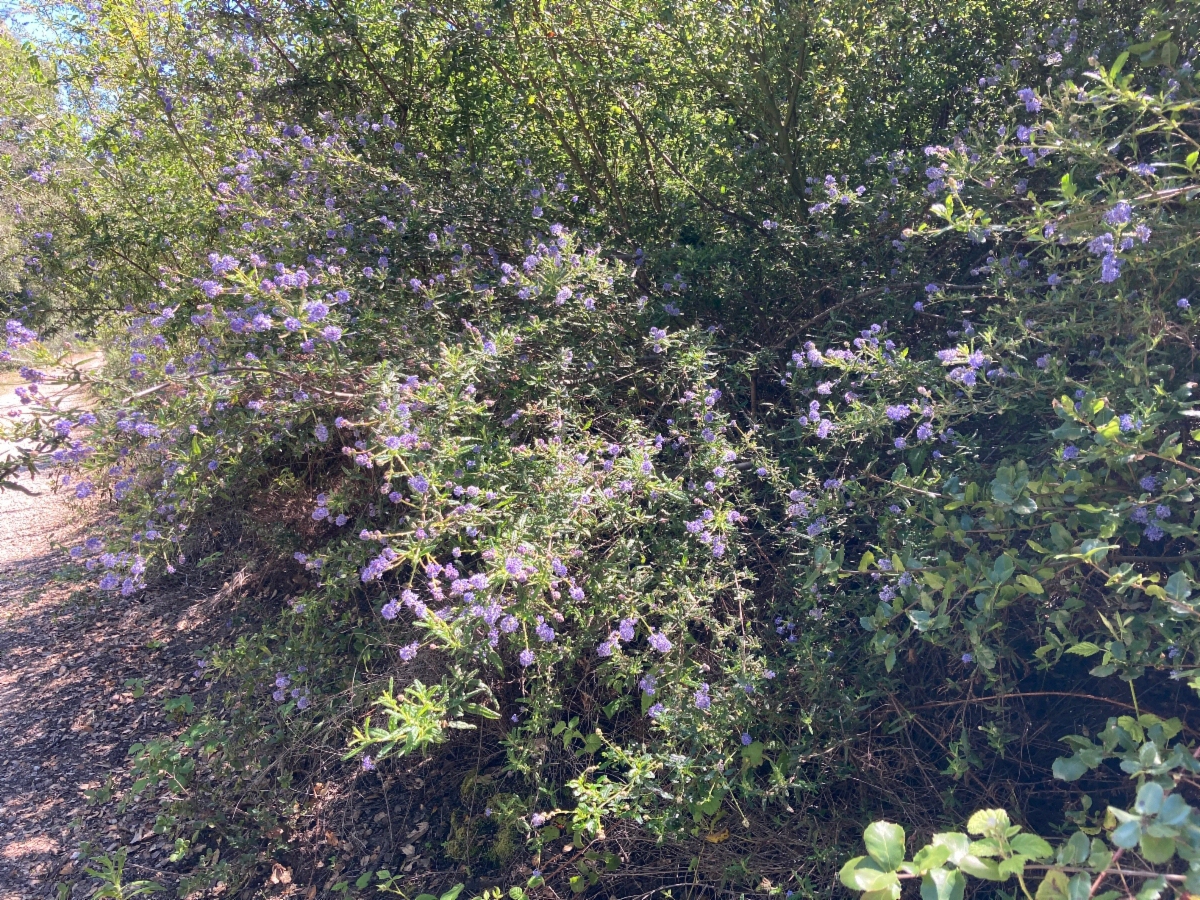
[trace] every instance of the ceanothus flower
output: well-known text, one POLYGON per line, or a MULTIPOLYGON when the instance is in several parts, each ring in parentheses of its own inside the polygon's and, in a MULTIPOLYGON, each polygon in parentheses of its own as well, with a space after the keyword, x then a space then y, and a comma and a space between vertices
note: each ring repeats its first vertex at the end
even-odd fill
POLYGON ((1104 214, 1104 219, 1107 224, 1114 226, 1118 226, 1127 224, 1131 221, 1132 215, 1132 208, 1128 201, 1120 200, 1110 209, 1104 214))
POLYGON ((1041 101, 1031 88, 1026 87, 1017 91, 1017 98, 1025 104, 1026 111, 1033 113, 1040 111, 1042 107, 1041 101))
POLYGON ((649 645, 660 653, 666 653, 670 651, 673 645, 669 639, 659 631, 652 631, 648 639, 649 645))

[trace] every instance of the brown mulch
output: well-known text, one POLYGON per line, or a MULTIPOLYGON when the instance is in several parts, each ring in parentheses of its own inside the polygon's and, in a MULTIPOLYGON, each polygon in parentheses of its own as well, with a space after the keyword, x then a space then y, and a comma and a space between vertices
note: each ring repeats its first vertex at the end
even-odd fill
MULTIPOLYGON (((91 581, 69 558, 68 548, 81 542, 97 517, 55 489, 49 476, 22 477, 18 483, 33 494, 0 490, 0 747, 0 900, 58 897, 61 884, 70 896, 88 896, 96 882, 83 872, 87 862, 77 851, 85 841, 95 854, 130 847, 125 880, 146 878, 173 883, 173 870, 187 870, 185 859, 177 866, 166 861, 172 847, 152 832, 156 810, 133 803, 121 814, 111 801, 128 787, 129 746, 152 738, 173 736, 183 727, 163 716, 162 700, 185 693, 198 694, 205 687, 194 675, 203 647, 219 638, 228 593, 176 584, 152 589, 127 599, 86 588, 91 581)), ((58 392, 64 407, 76 407, 86 402, 78 388, 58 392)), ((19 406, 11 392, 0 388, 0 412, 19 406)), ((11 445, 0 445, 0 455, 11 451, 11 445)))
MULTIPOLYGON (((232 608, 247 588, 240 574, 223 583, 200 583, 181 574, 127 598, 94 589, 95 578, 71 560, 69 549, 103 529, 101 504, 80 504, 68 487, 56 492, 51 474, 18 478, 22 490, 0 490, 0 748, 0 900, 91 896, 99 882, 85 871, 97 855, 128 848, 124 882, 146 879, 161 883, 171 897, 186 875, 196 870, 203 842, 173 862, 174 839, 154 831, 158 802, 131 798, 131 745, 175 737, 189 724, 164 714, 163 701, 189 693, 199 710, 211 685, 200 676, 196 663, 209 648, 233 637, 232 608)), ((258 888, 273 896, 313 897, 319 884, 324 897, 349 869, 386 865, 418 876, 429 869, 428 845, 440 843, 449 821, 432 833, 420 776, 410 783, 351 778, 337 791, 330 784, 318 804, 320 824, 310 821, 281 864, 268 861, 258 888), (320 858, 336 848, 338 862, 326 868, 320 858)), ((86 391, 75 386, 44 392, 65 409, 88 405, 86 391)), ((20 408, 9 372, 0 372, 0 414, 20 408)), ((429 795, 457 794, 457 780, 445 785, 433 777, 429 795)), ((226 896, 220 882, 195 896, 226 896)), ((14 445, 0 442, 0 458, 14 451, 14 445)))
POLYGON ((170 845, 152 833, 156 809, 135 803, 119 815, 114 803, 88 802, 87 790, 119 796, 128 785, 128 749, 134 743, 177 734, 181 726, 163 715, 162 700, 205 689, 195 676, 196 660, 223 628, 221 611, 206 592, 178 585, 125 598, 82 589, 65 548, 83 538, 77 509, 49 491, 44 479, 25 483, 41 490, 38 497, 0 491, 0 745, 6 748, 0 763, 0 899, 56 896, 58 883, 74 885, 73 896, 90 894, 91 878, 80 878, 86 861, 79 858, 78 847, 87 840, 98 853, 130 846, 126 879, 149 878, 171 882, 170 845))

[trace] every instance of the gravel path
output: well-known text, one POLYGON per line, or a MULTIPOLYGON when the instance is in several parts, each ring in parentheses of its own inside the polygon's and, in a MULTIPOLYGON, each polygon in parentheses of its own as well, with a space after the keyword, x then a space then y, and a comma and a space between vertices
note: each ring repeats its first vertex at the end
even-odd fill
MULTIPOLYGON (((152 589, 127 600, 92 592, 66 550, 81 541, 100 513, 54 492, 49 476, 23 477, 20 483, 37 495, 0 490, 0 747, 0 900, 58 897, 60 883, 72 898, 89 895, 95 882, 84 874, 78 847, 86 840, 96 853, 131 847, 126 879, 152 878, 171 885, 179 868, 167 860, 170 849, 166 839, 151 833, 156 807, 133 803, 119 815, 113 802, 90 802, 87 791, 119 799, 127 786, 128 748, 136 742, 177 733, 181 727, 162 715, 162 700, 200 687, 192 679, 195 658, 211 636, 206 627, 214 604, 202 591, 183 585, 152 589)), ((11 384, 0 386, 0 413, 16 403, 11 384)))

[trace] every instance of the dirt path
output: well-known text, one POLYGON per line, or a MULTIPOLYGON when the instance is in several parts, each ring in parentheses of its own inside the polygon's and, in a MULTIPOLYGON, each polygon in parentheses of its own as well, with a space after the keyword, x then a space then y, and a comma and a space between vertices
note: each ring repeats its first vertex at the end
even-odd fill
MULTIPOLYGON (((82 540, 95 517, 53 490, 48 475, 22 477, 21 484, 38 495, 0 490, 0 748, 0 900, 58 897, 61 883, 70 897, 88 896, 95 881, 82 876, 85 862, 77 853, 82 841, 90 842, 94 852, 110 852, 121 846, 131 847, 126 879, 152 878, 173 884, 168 842, 151 832, 156 809, 134 803, 119 816, 114 803, 89 802, 88 790, 118 798, 127 785, 128 749, 132 743, 177 732, 180 727, 163 716, 161 700, 199 688, 193 677, 196 657, 211 637, 199 611, 212 608, 204 593, 181 584, 125 599, 90 591, 67 551, 82 540)), ((0 387, 0 411, 16 403, 11 384, 0 387)))

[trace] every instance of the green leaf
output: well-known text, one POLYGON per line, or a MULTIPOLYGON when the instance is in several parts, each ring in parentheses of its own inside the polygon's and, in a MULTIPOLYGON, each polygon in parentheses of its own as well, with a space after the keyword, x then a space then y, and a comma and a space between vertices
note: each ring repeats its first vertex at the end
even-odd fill
POLYGON ((913 858, 913 865, 918 873, 923 873, 939 867, 949 859, 951 854, 950 847, 943 845, 934 845, 930 844, 918 851, 913 858))
POLYGON ((983 835, 993 837, 1002 836, 1011 823, 1010 819, 1006 811, 1002 809, 986 809, 975 812, 968 821, 967 830, 969 834, 983 835))
POLYGON ((1146 861, 1157 865, 1165 863, 1174 857, 1176 849, 1176 838, 1168 836, 1157 837, 1144 833, 1140 837, 1139 846, 1140 854, 1146 861))
POLYGON ((1161 785, 1152 781, 1148 781, 1138 790, 1134 808, 1138 814, 1153 816, 1159 813, 1163 805, 1165 793, 1161 785))
POLYGON ((1017 576, 1016 580, 1017 584, 1030 594, 1040 595, 1044 593, 1043 589, 1039 581, 1028 575, 1023 574, 1017 576))
POLYGON ((1066 844, 1062 845, 1059 855, 1059 862, 1064 865, 1073 866, 1081 865, 1087 860, 1090 850, 1090 843, 1087 835, 1081 831, 1076 831, 1066 844))
POLYGON ((1165 587, 1167 597, 1172 600, 1181 603, 1187 600, 1190 596, 1192 592, 1191 582, 1188 576, 1184 571, 1180 570, 1171 575, 1167 582, 1165 587))
POLYGON ((1166 888, 1167 882, 1165 876, 1159 876, 1145 881, 1136 895, 1136 900, 1158 900, 1166 888))
POLYGON ((1093 642, 1084 641, 1067 648, 1066 653, 1085 657, 1089 657, 1101 652, 1101 648, 1093 642))
POLYGON ((1006 582, 1012 575, 1015 569, 1015 566, 1011 558, 1006 555, 1002 554, 995 561, 988 581, 995 585, 1000 585, 1006 582))
POLYGON ((1178 793, 1173 793, 1165 799, 1159 812, 1157 821, 1164 825, 1173 827, 1183 826, 1191 812, 1191 808, 1178 793))
POLYGON ((937 573, 931 571, 923 572, 921 577, 925 584, 934 590, 941 590, 945 585, 945 579, 937 573))
POLYGON ((935 868, 923 875, 920 894, 922 900, 962 900, 965 889, 965 879, 960 871, 935 868))
POLYGON ((1042 881, 1039 885, 1034 900, 1067 900, 1069 880, 1068 876, 1060 869, 1055 868, 1047 871, 1042 881))
POLYGON ((991 671, 995 667, 997 660, 995 653, 991 648, 981 644, 975 647, 974 651, 976 662, 986 670, 991 671))
POLYGON ((1121 71, 1129 57, 1129 53, 1127 51, 1119 54, 1110 70, 1109 75, 1110 78, 1115 80, 1121 71))
POLYGON ((858 885, 857 867, 868 860, 866 856, 858 856, 850 859, 843 865, 839 872, 839 879, 844 886, 852 890, 861 890, 858 885))
POLYGON ((985 838, 979 840, 973 841, 970 846, 970 854, 982 858, 989 858, 1001 856, 1001 849, 999 841, 994 838, 985 838))
POLYGON ((996 881, 1004 880, 999 871, 999 864, 994 860, 988 859, 984 860, 968 854, 960 859, 957 864, 960 869, 968 874, 985 880, 996 881))
POLYGON ((1137 845, 1141 834, 1140 823, 1136 819, 1122 823, 1115 828, 1111 837, 1112 843, 1118 847, 1126 849, 1130 849, 1137 845))
POLYGON ((1070 532, 1058 522, 1051 524, 1051 539, 1057 550, 1064 551, 1071 547, 1073 542, 1073 538, 1070 532))
POLYGON ((1109 550, 1118 549, 1117 545, 1108 544, 1104 541, 1093 539, 1087 539, 1082 542, 1081 547, 1085 559, 1093 561, 1103 561, 1109 550))
POLYGON ((969 853, 970 840, 967 835, 959 833, 935 833, 930 841, 935 848, 943 846, 949 849, 949 861, 957 865, 960 859, 969 853))
POLYGON ((1089 900, 1090 896, 1091 882, 1091 878, 1089 873, 1080 873, 1073 876, 1068 884, 1068 889, 1067 894, 1068 900, 1089 900))
POLYGON ((886 890, 892 885, 899 886, 899 878, 894 871, 883 871, 871 860, 865 857, 858 857, 851 860, 844 865, 839 873, 839 877, 843 884, 852 889, 871 892, 886 890))
POLYGON ((883 871, 896 871, 904 860, 905 844, 905 832, 901 826, 884 821, 870 823, 864 833, 864 841, 869 855, 883 871))
POLYGON ((743 758, 747 760, 751 766, 758 767, 762 762, 765 745, 760 741, 755 741, 748 746, 743 747, 742 752, 743 758))
POLYGON ((1030 497, 1026 496, 1022 496, 1012 504, 1012 510, 1016 513, 1022 515, 1031 515, 1037 511, 1038 507, 1036 502, 1030 497))
POLYGON ((1087 773, 1090 768, 1076 755, 1064 758, 1057 758, 1052 765, 1052 774, 1054 778, 1070 782, 1077 780, 1087 773))
POLYGON ((1032 859, 1047 859, 1053 855, 1053 850, 1049 843, 1037 835, 1026 833, 1016 835, 1010 841, 1010 845, 1014 851, 1032 859))
POLYGON ((1024 855, 1016 854, 1008 858, 1000 861, 998 867, 998 871, 1001 877, 1005 879, 1013 875, 1022 876, 1027 859, 1024 855))
POLYGON ((993 498, 998 503, 1004 505, 1012 505, 1014 498, 1012 491, 1013 487, 1011 483, 997 478, 992 482, 990 486, 993 498))

